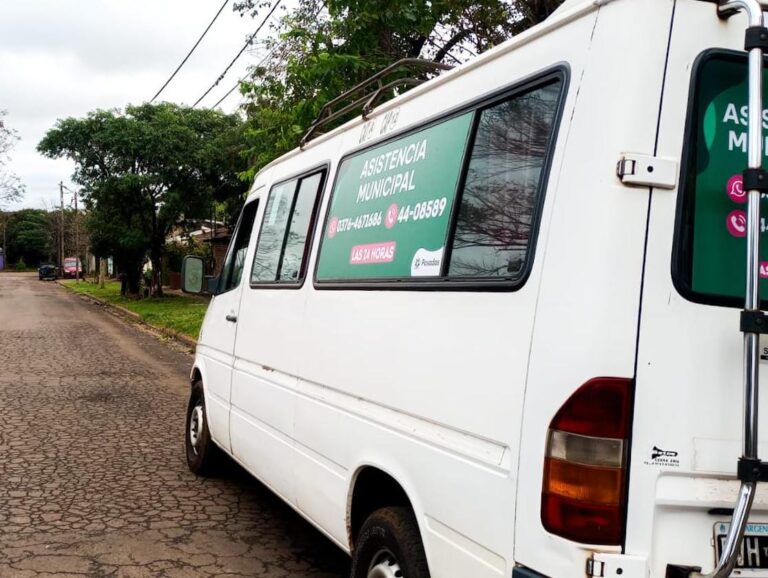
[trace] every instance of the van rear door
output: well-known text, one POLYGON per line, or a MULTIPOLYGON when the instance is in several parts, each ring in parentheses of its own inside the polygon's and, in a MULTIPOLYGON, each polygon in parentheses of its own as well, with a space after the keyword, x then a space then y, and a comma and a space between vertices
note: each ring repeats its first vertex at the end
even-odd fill
MULTIPOLYGON (((676 0, 658 141, 658 156, 680 158, 681 176, 676 192, 657 189, 652 193, 639 341, 625 553, 648 556, 653 578, 667 575, 668 565, 712 569, 740 487, 735 475, 742 440, 743 338, 738 326, 745 285, 745 199, 738 176, 746 166, 746 141, 747 65, 743 46, 746 21, 742 14, 720 21, 714 3, 690 0, 676 0)), ((742 560, 753 577, 768 577, 768 496, 758 489, 742 560)), ((761 416, 768 416, 765 394, 760 404, 761 416)), ((768 365, 763 365, 762 387, 768 383, 768 365)), ((762 296, 768 296, 768 282, 761 281, 762 296)), ((761 443, 761 457, 768 457, 768 446, 761 443)))
MULTIPOLYGON (((551 578, 583 576, 586 563, 595 551, 621 553, 624 530, 624 424, 610 432, 563 427, 556 439, 549 429, 558 414, 587 385, 622 383, 625 390, 631 387, 636 368, 637 339, 650 191, 648 187, 627 187, 616 177, 615 166, 623 153, 654 154, 674 3, 666 0, 628 0, 600 4, 590 21, 586 58, 579 60, 574 41, 569 43, 573 78, 565 111, 562 163, 552 165, 558 186, 549 186, 536 255, 544 258, 525 394, 516 515, 515 560, 519 564, 551 578), (558 453, 552 440, 567 441, 565 451, 558 453), (603 481, 616 482, 605 493, 603 481), (601 536, 583 531, 595 528, 601 536)), ((610 404, 602 396, 583 406, 596 408, 601 417, 618 415, 621 404, 610 404)), ((622 578, 648 578, 636 565, 621 567, 622 578)), ((600 421, 588 412, 591 423, 600 421)))

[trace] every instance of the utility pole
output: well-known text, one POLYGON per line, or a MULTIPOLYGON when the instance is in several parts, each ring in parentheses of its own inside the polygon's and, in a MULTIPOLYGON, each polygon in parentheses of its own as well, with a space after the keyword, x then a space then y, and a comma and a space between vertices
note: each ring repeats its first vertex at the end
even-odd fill
POLYGON ((63 182, 60 181, 60 219, 59 240, 60 238, 59 247, 59 274, 63 277, 64 249, 64 189, 63 182))
POLYGON ((7 262, 6 239, 6 235, 8 219, 7 215, 3 214, 3 242, 2 251, 3 255, 2 256, 2 270, 7 269, 7 262))
POLYGON ((84 268, 80 259, 79 232, 79 224, 78 201, 78 192, 74 190, 74 206, 75 210, 74 221, 74 227, 76 267, 76 283, 80 282, 81 269, 85 269, 84 268))

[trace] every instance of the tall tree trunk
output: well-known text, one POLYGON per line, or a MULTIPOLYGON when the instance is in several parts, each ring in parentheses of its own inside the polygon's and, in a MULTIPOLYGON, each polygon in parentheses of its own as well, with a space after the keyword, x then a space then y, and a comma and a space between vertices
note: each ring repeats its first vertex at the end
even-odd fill
POLYGON ((136 259, 126 258, 116 261, 116 265, 118 270, 121 283, 121 295, 130 298, 138 298, 140 292, 141 270, 141 259, 136 259))
POLYGON ((157 200, 153 198, 152 231, 151 236, 150 259, 152 266, 152 286, 151 290, 153 295, 157 297, 163 297, 162 280, 162 260, 166 237, 164 228, 159 221, 158 216, 158 205, 157 200))
POLYGON ((150 260, 152 264, 152 285, 153 295, 157 297, 163 297, 162 280, 162 245, 153 242, 153 246, 150 252, 150 260))
POLYGON ((107 265, 107 260, 103 258, 99 258, 99 287, 103 289, 105 286, 106 273, 107 265))
POLYGON ((126 271, 126 297, 138 297, 140 293, 140 289, 141 269, 140 264, 135 264, 128 267, 126 271))

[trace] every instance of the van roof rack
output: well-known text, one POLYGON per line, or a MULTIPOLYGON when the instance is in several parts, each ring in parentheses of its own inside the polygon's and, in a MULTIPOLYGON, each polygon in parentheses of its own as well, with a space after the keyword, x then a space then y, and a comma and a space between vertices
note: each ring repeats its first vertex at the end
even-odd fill
POLYGON ((387 77, 396 71, 407 70, 412 73, 417 71, 430 72, 449 70, 454 67, 446 64, 418 58, 405 58, 391 64, 349 90, 328 102, 322 107, 318 115, 299 143, 302 149, 308 141, 315 136, 318 130, 329 123, 354 110, 361 108, 363 119, 367 117, 385 93, 396 88, 407 86, 417 86, 426 80, 412 76, 399 77, 387 82, 387 77), (335 111, 334 109, 351 98, 354 99, 335 111), (375 85, 375 90, 369 90, 375 85))

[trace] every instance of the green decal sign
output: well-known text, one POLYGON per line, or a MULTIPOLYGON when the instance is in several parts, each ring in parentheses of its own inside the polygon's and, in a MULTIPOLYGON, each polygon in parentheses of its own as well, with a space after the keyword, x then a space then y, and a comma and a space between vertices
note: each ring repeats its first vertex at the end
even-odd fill
POLYGON ((472 117, 472 112, 365 151, 347 159, 341 164, 334 189, 318 263, 317 276, 319 280, 356 280, 439 276, 441 269, 448 228, 472 117))
MULTIPOLYGON (((695 162, 693 210, 694 214, 692 244, 691 287, 695 292, 726 297, 743 297, 745 284, 746 252, 745 242, 746 228, 747 193, 743 190, 741 173, 747 167, 747 67, 746 58, 740 60, 716 58, 705 61, 699 75, 694 137, 695 141, 695 162)), ((761 294, 768 297, 768 253, 764 241, 761 250, 761 294)), ((765 232, 768 207, 764 198, 761 204, 761 232, 765 232)), ((763 116, 764 134, 768 135, 768 110, 763 116)), ((768 90, 768 83, 764 74, 763 91, 768 90)))

